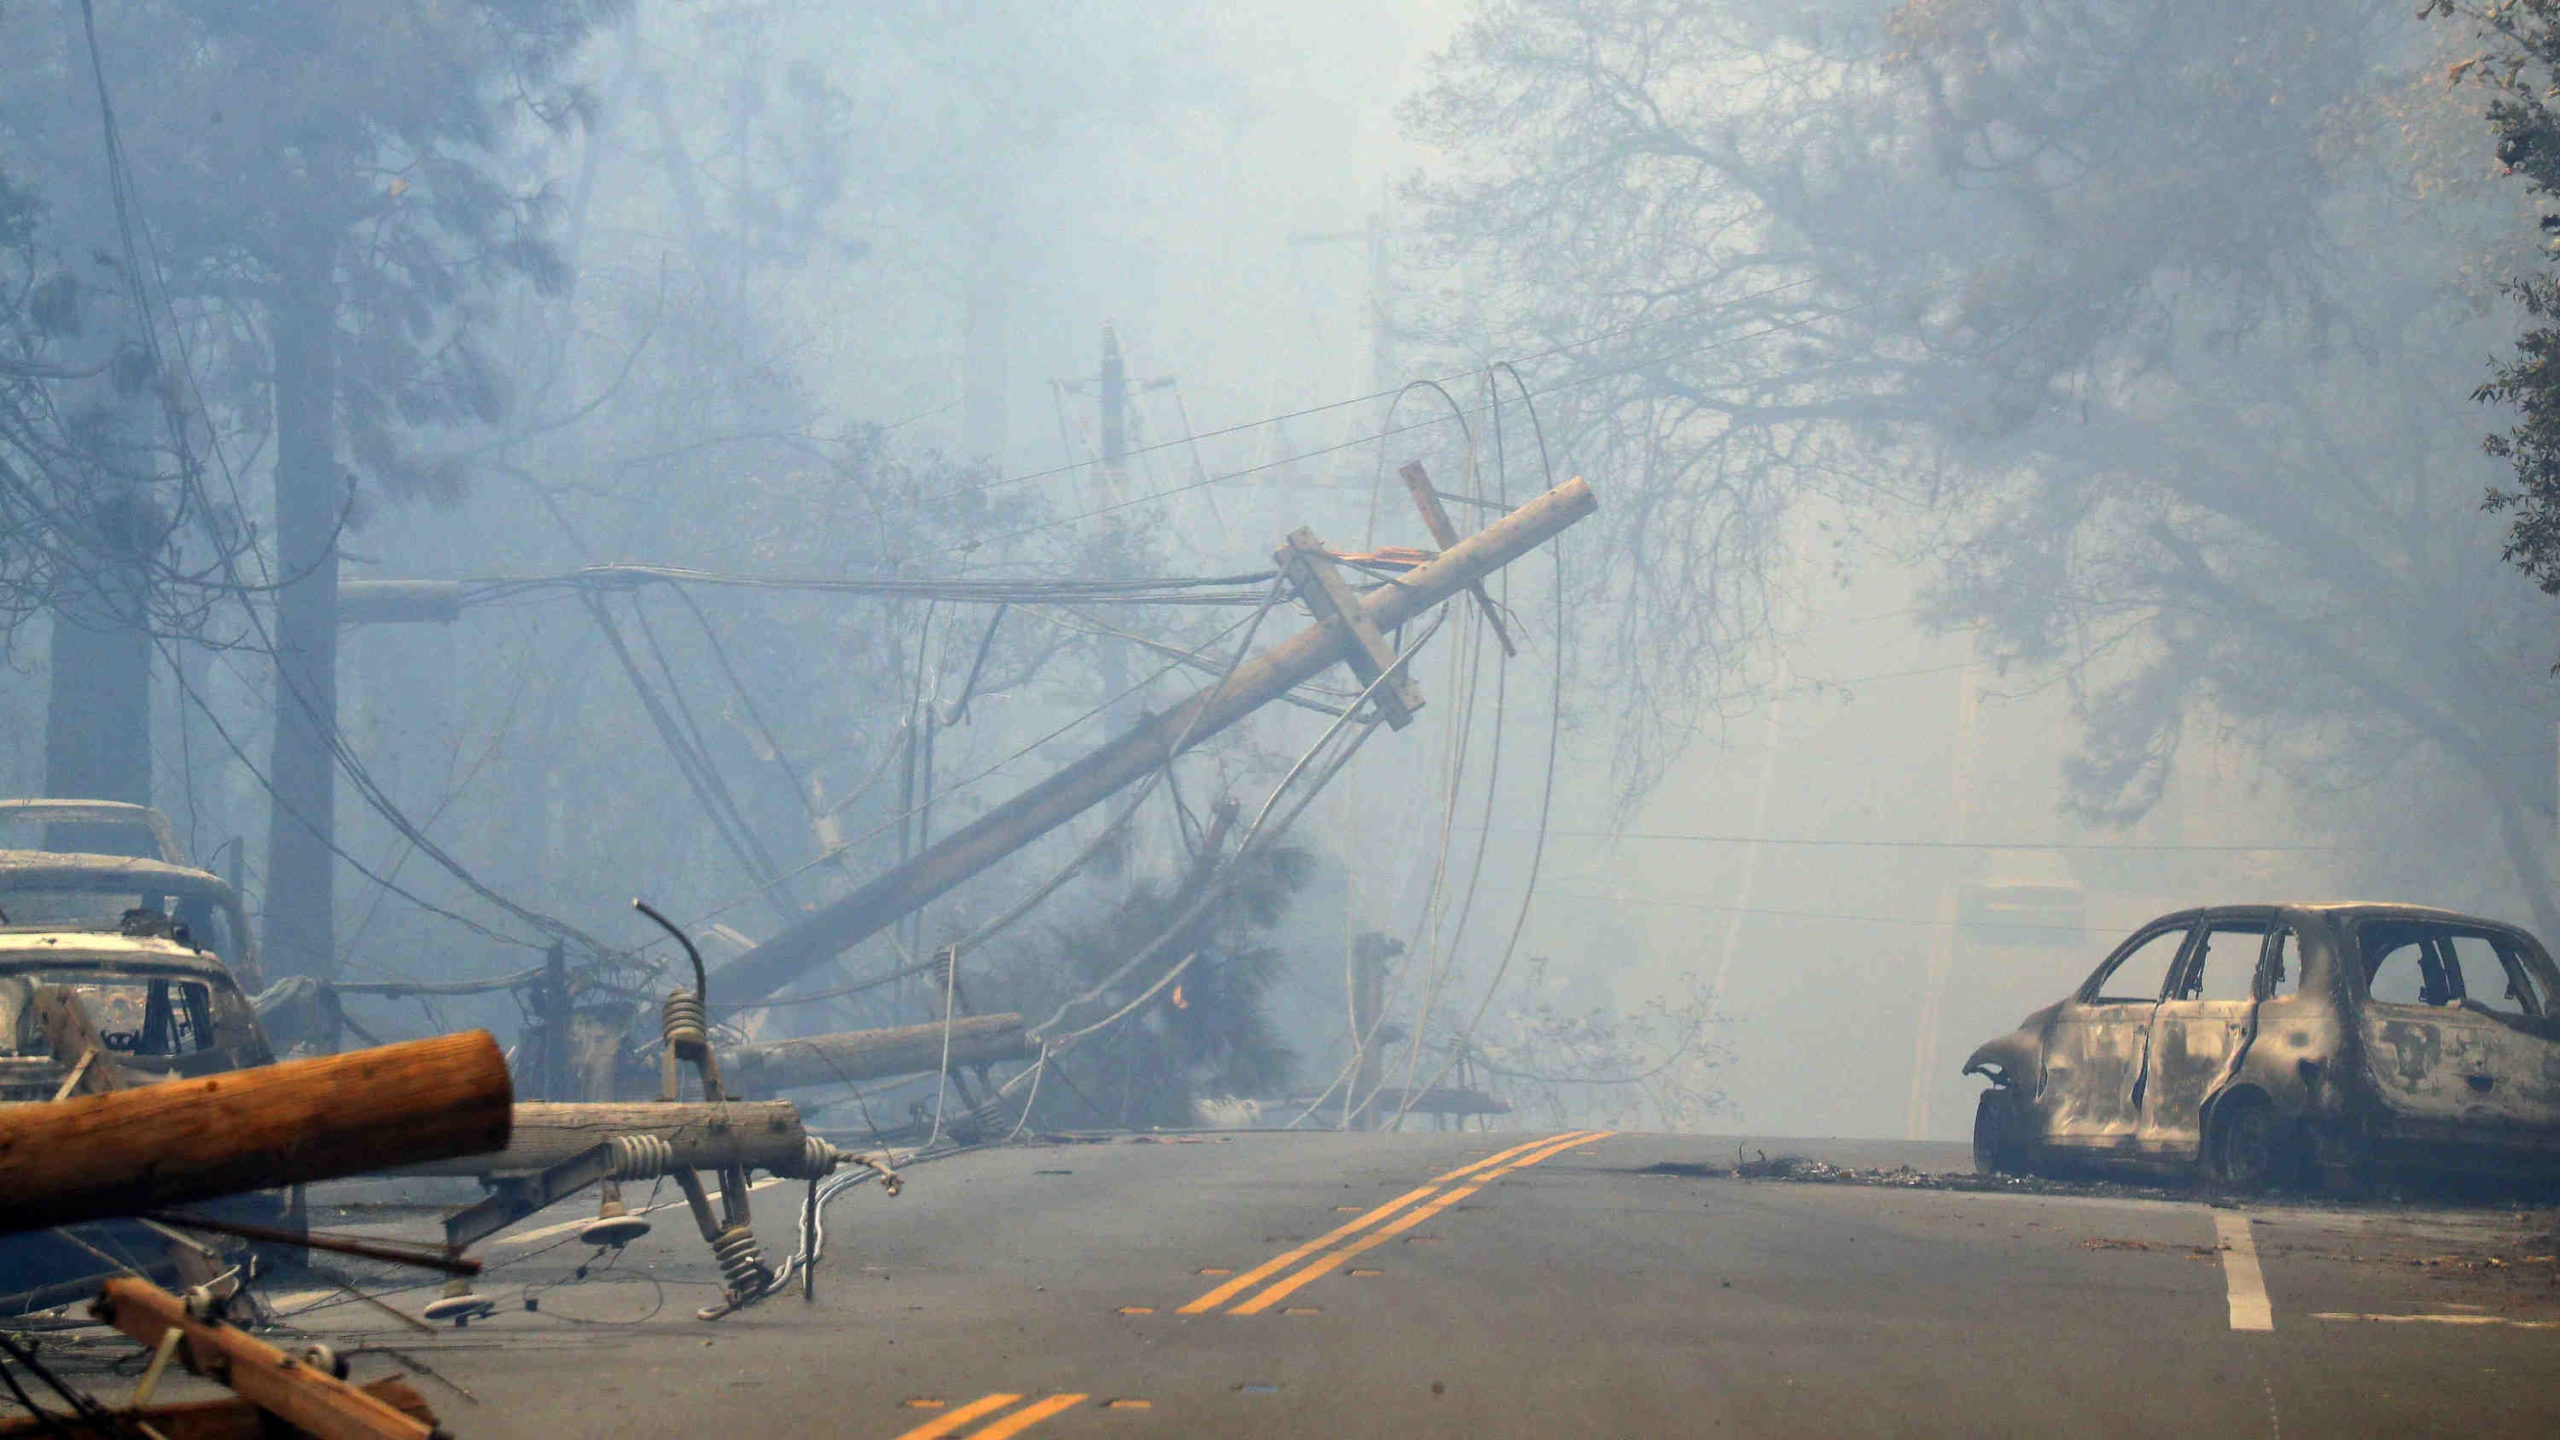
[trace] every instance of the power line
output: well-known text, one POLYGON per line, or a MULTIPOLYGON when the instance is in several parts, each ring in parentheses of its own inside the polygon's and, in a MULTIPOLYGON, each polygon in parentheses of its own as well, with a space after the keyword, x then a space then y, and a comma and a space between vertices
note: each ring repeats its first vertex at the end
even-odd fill
MULTIPOLYGON (((206 698, 187 680, 174 652, 162 641, 155 640, 155 647, 160 648, 184 697, 200 712, 230 752, 275 805, 284 808, 297 822, 309 823, 279 796, 263 771, 236 740, 206 698)), ((498 931, 471 918, 431 902, 367 866, 332 839, 327 840, 330 850, 360 875, 426 911, 448 919, 491 940, 528 949, 541 949, 539 944, 498 931)))
MULTIPOLYGON (((1277 468, 1303 460, 1360 448, 1406 433, 1435 426, 1450 418, 1459 419, 1496 410, 1502 402, 1497 400, 1483 406, 1458 407, 1455 416, 1437 416, 1382 428, 1376 435, 1363 436, 1194 481, 974 541, 973 546, 1013 540, 1277 468)), ((1523 394, 1524 399, 1532 400, 1667 362, 1803 328, 1825 320, 1836 319, 1886 305, 1895 299, 1914 298, 1946 285, 1945 281, 1900 295, 1882 296, 1729 336, 1680 351, 1658 355, 1607 370, 1587 372, 1523 394)), ((1393 393, 1417 387, 1430 388, 1443 383, 1435 379, 1413 382, 1393 393)), ((1777 289, 1787 289, 1811 281, 1800 281, 1777 289)), ((1361 400, 1382 398, 1374 394, 1361 400)))
MULTIPOLYGON (((276 681, 319 729, 335 763, 345 771, 361 799, 422 853, 485 901, 544 932, 578 940, 599 955, 609 953, 602 944, 573 925, 528 909, 491 888, 428 837, 389 797, 354 752, 333 715, 324 716, 281 661, 274 642, 249 595, 282 588, 255 543, 244 547, 259 567, 262 583, 254 590, 240 574, 237 554, 215 533, 216 558, 264 652, 276 665, 276 681)), ((129 206, 129 172, 108 95, 97 41, 93 0, 82 0, 82 20, 92 74, 98 90, 109 173, 128 273, 155 370, 165 366, 145 282, 140 250, 150 248, 151 274, 161 279, 161 303, 168 311, 189 391, 207 416, 208 440, 238 515, 248 513, 196 377, 180 320, 146 228, 138 246, 129 206)), ((296 814, 223 726, 206 699, 187 686, 187 695, 269 797, 365 878, 427 910, 502 942, 538 948, 429 902, 363 865, 320 827, 323 818, 296 814)), ((214 512, 173 398, 165 400, 185 485, 198 497, 211 525, 214 512)), ((173 672, 185 684, 175 653, 163 649, 173 672)))
MULTIPOLYGON (((1223 426, 1206 432, 1188 433, 1181 439, 1164 441, 1123 450, 1122 458, 1134 458, 1158 451, 1264 428, 1398 396, 1410 386, 1399 386, 1223 426)), ((1635 321, 1622 326, 1559 343, 1541 351, 1514 357, 1513 363, 1533 362, 1650 328, 1677 323, 1692 318, 1686 315, 1635 321)), ((1099 456, 987 482, 967 490, 954 490, 918 500, 917 505, 1001 487, 1023 484, 1087 469, 1100 463, 1099 456)), ((1762 299, 1816 283, 1817 277, 1803 277, 1734 297, 1733 303, 1762 299)), ((1459 380, 1478 372, 1472 369, 1436 377, 1439 384, 1459 380)), ((1345 447, 1337 446, 1293 457, 1275 464, 1318 456, 1345 447)))
MULTIPOLYGON (((1125 700, 1143 693, 1190 660, 1204 656, 1209 649, 1247 627, 1257 618, 1249 616, 1224 626, 1184 656, 1169 661, 1165 665, 957 783, 938 787, 937 801, 947 802, 951 796, 982 782, 1104 713, 1125 700)), ((860 845, 915 817, 925 807, 914 805, 884 819, 865 832, 839 842, 785 875, 791 879, 825 864, 835 863, 860 845)), ((760 884, 694 917, 689 923, 699 926, 766 892, 769 887, 760 884)), ((652 939, 637 948, 644 951, 661 942, 652 939)))
POLYGON ((758 884, 758 893, 771 899, 778 888, 783 894, 772 901, 787 924, 791 911, 786 881, 722 781, 663 652, 643 619, 643 633, 682 717, 681 726, 646 678, 600 594, 591 593, 580 596, 597 630, 604 637, 680 774, 711 822, 717 836, 758 884))
MULTIPOLYGON (((1934 928, 1960 928, 1968 922, 1917 917, 1724 905, 1680 900, 1639 898, 1625 895, 1558 890, 1541 892, 1563 898, 1649 908, 1668 908, 1785 918, 1822 920, 1934 928)), ((2108 928, 2020 922, 2020 928, 2075 934, 2117 936, 2126 933, 2129 927, 2108 928)))
MULTIPOLYGON (((1963 282, 1957 276, 1916 285, 1675 350, 1659 352, 1612 367, 1571 375, 1534 391, 1521 386, 1521 400, 1530 401, 1693 356, 1946 291, 1963 282)), ((1371 393, 1230 425, 1179 441, 1168 441, 1125 452, 1128 457, 1201 439, 1217 438, 1397 396, 1412 388, 1437 386, 1507 367, 1518 381, 1517 367, 1648 329, 1694 322, 1700 317, 1693 312, 1644 319, 1557 343, 1537 351, 1371 393)), ((981 544, 1012 539, 1310 459, 1352 449, 1441 422, 1445 417, 1436 417, 1382 429, 1378 434, 1323 447, 1198 480, 975 542, 981 544)), ((907 508, 1074 472, 1099 462, 1070 460, 1067 464, 919 498, 907 508)), ((1818 284, 1826 277, 1808 275, 1716 301, 1720 307, 1742 305, 1818 284)), ((2237 207, 2236 201, 2188 212, 2192 220, 2237 207)), ((1485 406, 1461 409, 1457 417, 1499 409, 1499 400, 1485 406)), ((2272 145, 2256 153, 2274 153, 2272 145)))
MULTIPOLYGON (((1557 535, 1550 553, 1555 571, 1552 592, 1556 652, 1550 675, 1549 728, 1535 835, 1521 900, 1493 975, 1459 1038, 1461 1046, 1470 1044, 1514 962, 1543 871, 1551 829, 1564 716, 1562 702, 1570 630, 1566 622, 1566 555, 1563 535, 1557 535)), ((1542 481, 1551 491, 1554 486, 1552 459, 1535 402, 1515 364, 1505 360, 1487 370, 1488 391, 1497 397, 1493 406, 1497 484, 1503 473, 1497 370, 1508 374, 1530 421, 1541 465, 1542 481)), ((1407 1092, 1393 1122, 1398 1128, 1415 1100, 1409 1064, 1407 1092)), ((1438 1087, 1463 1050, 1446 1059, 1422 1090, 1438 1087)), ((1364 1108, 1378 1099, 1375 1091, 1361 1103, 1364 1108)), ((1418 1047, 1423 1027, 1417 1023, 1416 1042, 1418 1047)))
POLYGON ((562 575, 469 577, 456 581, 462 606, 484 605, 544 592, 590 593, 659 584, 801 593, 840 594, 987 604, 1107 603, 1254 606, 1277 572, 1268 570, 1221 576, 1112 579, 1058 577, 1011 580, 939 578, 907 579, 876 576, 809 576, 737 574, 658 565, 612 564, 588 566, 562 575))
POLYGON ((1651 831, 1558 829, 1551 833, 1578 838, 1807 847, 1995 851, 2001 850, 2112 853, 2340 853, 2345 847, 2334 845, 2263 844, 2212 844, 1995 840, 1985 841, 1836 837, 1767 836, 1651 831))

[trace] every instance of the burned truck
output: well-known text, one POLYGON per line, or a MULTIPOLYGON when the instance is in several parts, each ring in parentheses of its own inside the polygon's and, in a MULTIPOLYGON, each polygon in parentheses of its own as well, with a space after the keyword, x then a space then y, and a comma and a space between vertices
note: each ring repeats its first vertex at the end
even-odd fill
MULTIPOLYGON (((126 1086, 176 1081, 268 1063, 274 1058, 248 998, 221 957, 199 948, 188 929, 156 911, 134 909, 111 931, 64 930, 53 925, 0 924, 0 1108, 126 1086)), ((237 1243, 213 1243, 125 1220, 0 1239, 0 1316, 22 1314, 94 1295, 100 1277, 125 1270, 196 1282, 249 1258, 237 1243)), ((297 1191, 278 1189, 201 1207, 209 1214, 271 1227, 300 1228, 303 1210, 297 1191)))
POLYGON ((2560 976, 2537 939, 2516 926, 2431 908, 2381 904, 2227 905, 2168 914, 2133 932, 2073 992, 1972 1053, 1963 1070, 1991 1080, 1977 1107, 1973 1147, 1979 1169, 2010 1173, 2119 1166, 2200 1175, 2239 1191, 2320 1182, 2349 1189, 2386 1174, 2421 1171, 2547 1184, 2560 1180, 2560 976))

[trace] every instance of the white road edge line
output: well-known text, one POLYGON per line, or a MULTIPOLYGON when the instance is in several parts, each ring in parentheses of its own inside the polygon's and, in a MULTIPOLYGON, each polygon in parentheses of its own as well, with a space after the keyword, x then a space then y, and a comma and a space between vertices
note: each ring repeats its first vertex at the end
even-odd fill
POLYGON ((2227 1284, 2230 1328, 2235 1331, 2270 1331, 2274 1328, 2271 1308, 2248 1216, 2231 1211, 2217 1210, 2213 1212, 2227 1284))

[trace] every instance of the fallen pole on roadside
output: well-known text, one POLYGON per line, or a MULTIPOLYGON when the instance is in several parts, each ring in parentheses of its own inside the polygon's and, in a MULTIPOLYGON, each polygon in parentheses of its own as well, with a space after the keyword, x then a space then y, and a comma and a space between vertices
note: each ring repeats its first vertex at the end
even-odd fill
POLYGON ((514 1106, 509 1142, 501 1149, 382 1168, 405 1175, 506 1176, 546 1170, 618 1138, 647 1137, 663 1168, 716 1169, 735 1164, 787 1174, 800 1172, 809 1139, 797 1108, 786 1101, 724 1101, 710 1102, 527 1102, 514 1106))
POLYGON ((1039 1046, 1025 1036, 1025 1019, 1017 1013, 956 1018, 947 1027, 941 1022, 741 1044, 729 1049, 723 1062, 728 1082, 741 1093, 761 1095, 798 1087, 840 1084, 935 1072, 946 1065, 957 1068, 1035 1059, 1039 1046))

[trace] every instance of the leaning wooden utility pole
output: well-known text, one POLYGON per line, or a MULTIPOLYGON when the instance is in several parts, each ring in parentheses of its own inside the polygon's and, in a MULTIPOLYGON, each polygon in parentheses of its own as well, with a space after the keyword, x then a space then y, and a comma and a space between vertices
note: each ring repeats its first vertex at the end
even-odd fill
MULTIPOLYGON (((795 978, 948 891, 1336 663, 1367 653, 1350 614, 1337 614, 1244 662, 1224 681, 1146 719, 1076 762, 732 961, 715 974, 709 989, 716 1006, 737 1006, 765 998, 795 978)), ((1357 612, 1369 633, 1391 632, 1596 511, 1597 501, 1587 483, 1576 477, 1358 600, 1357 612)))

